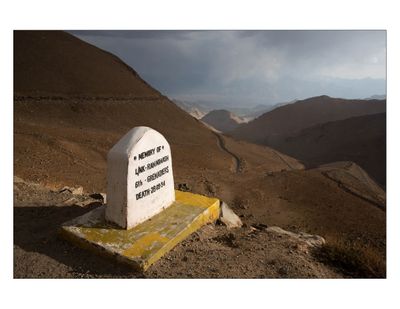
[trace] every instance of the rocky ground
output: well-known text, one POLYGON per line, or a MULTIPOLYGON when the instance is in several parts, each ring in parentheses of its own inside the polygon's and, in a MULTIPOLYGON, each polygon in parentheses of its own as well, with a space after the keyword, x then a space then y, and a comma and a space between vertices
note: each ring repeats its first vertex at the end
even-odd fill
POLYGON ((68 188, 51 189, 14 177, 14 278, 106 278, 111 277, 138 278, 336 278, 345 276, 339 270, 320 262, 316 254, 323 241, 321 237, 307 237, 262 224, 247 224, 245 218, 243 228, 229 229, 220 222, 205 226, 181 243, 144 273, 135 272, 127 266, 95 255, 72 245, 60 238, 57 233, 59 227, 64 222, 103 204, 103 197, 99 194, 91 196, 82 192, 82 188, 68 188))

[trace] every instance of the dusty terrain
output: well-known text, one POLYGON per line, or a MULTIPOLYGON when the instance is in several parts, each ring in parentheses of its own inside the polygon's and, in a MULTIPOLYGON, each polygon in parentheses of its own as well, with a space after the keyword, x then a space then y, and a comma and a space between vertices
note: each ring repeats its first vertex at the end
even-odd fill
MULTIPOLYGON (((63 32, 54 32, 51 36, 44 34, 48 39, 43 46, 26 38, 26 32, 21 38, 25 49, 32 43, 38 51, 29 63, 22 59, 25 54, 17 52, 15 56, 15 71, 16 81, 28 67, 33 72, 30 78, 15 84, 14 119, 14 174, 24 180, 14 184, 14 273, 15 277, 277 277, 384 277, 386 273, 386 211, 365 193, 366 184, 371 180, 350 175, 356 170, 338 165, 328 178, 325 169, 304 170, 304 166, 297 160, 268 147, 235 140, 211 130, 144 83, 131 69, 121 65, 117 58, 68 36, 69 53, 60 52, 66 43, 63 32), (242 229, 228 231, 223 225, 207 226, 179 245, 145 274, 138 274, 78 249, 56 237, 57 228, 62 223, 87 211, 100 203, 82 206, 80 199, 72 202, 66 192, 59 194, 58 190, 64 186, 82 186, 85 195, 106 190, 106 153, 130 128, 142 125, 150 126, 164 135, 171 145, 176 189, 183 188, 193 192, 217 197, 228 203, 241 218, 245 225, 242 229), (74 89, 75 77, 90 60, 92 53, 111 58, 125 74, 119 81, 140 85, 130 88, 136 93, 123 96, 105 93, 108 87, 87 86, 91 94, 82 93, 70 95, 67 89, 74 89), (266 226, 278 226, 293 232, 305 232, 322 236, 328 242, 319 252, 305 252, 302 245, 293 250, 293 241, 265 231, 266 226), (62 71, 44 84, 41 76, 66 63, 69 54, 83 56, 75 59, 74 75, 62 71), (31 89, 43 89, 48 95, 33 95, 31 89), (42 59, 46 64, 46 70, 40 70, 42 59)), ((111 65, 103 74, 120 74, 111 65)))
POLYGON ((140 278, 256 278, 298 277, 307 278, 343 277, 345 275, 338 270, 334 270, 320 262, 313 249, 303 242, 288 236, 267 231, 265 225, 246 226, 240 229, 229 230, 221 224, 206 226, 180 244, 144 274, 133 270, 127 266, 99 257, 81 249, 77 248, 58 238, 57 230, 64 221, 82 214, 102 204, 101 199, 95 200, 87 195, 74 195, 67 191, 61 192, 45 188, 37 184, 19 180, 14 183, 15 195, 14 222, 17 227, 14 234, 15 243, 14 274, 16 278, 32 277, 37 278, 101 278, 105 277, 140 278), (77 203, 71 205, 72 199, 77 203), (86 204, 84 207, 75 204, 86 204))

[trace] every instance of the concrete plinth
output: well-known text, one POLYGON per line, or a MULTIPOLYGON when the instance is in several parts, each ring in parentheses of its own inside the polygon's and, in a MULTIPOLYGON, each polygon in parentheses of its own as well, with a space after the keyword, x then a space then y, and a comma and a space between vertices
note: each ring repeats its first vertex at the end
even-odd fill
POLYGON ((220 203, 218 199, 180 191, 175 191, 176 199, 172 205, 157 215, 131 229, 127 230, 105 221, 105 206, 97 208, 77 218, 63 224, 59 233, 66 239, 79 246, 93 250, 101 255, 107 255, 141 270, 145 270, 188 236, 202 226, 218 219, 220 212, 220 203))

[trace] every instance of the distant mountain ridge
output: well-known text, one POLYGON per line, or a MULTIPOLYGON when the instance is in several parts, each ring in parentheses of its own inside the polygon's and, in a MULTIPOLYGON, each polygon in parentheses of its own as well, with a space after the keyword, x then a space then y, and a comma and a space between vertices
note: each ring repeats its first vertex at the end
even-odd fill
POLYGON ((242 123, 244 122, 244 120, 233 113, 229 111, 225 110, 213 110, 200 119, 201 120, 216 129, 221 132, 226 132, 231 131, 236 128, 242 123))
POLYGON ((311 166, 337 161, 354 161, 367 171, 371 176, 383 186, 386 186, 386 100, 349 100, 320 96, 300 101, 277 108, 246 124, 242 125, 228 133, 233 137, 244 140, 266 145, 303 161, 306 165, 311 166))
POLYGON ((215 103, 204 103, 187 101, 176 99, 171 99, 174 103, 197 119, 201 119, 205 115, 210 112, 214 110, 227 110, 239 117, 246 122, 248 122, 260 116, 261 115, 278 107, 295 102, 295 100, 288 102, 282 102, 271 105, 260 104, 254 107, 233 107, 219 104, 215 103))
POLYGON ((328 96, 318 96, 282 106, 264 114, 251 122, 242 125, 230 133, 233 137, 261 144, 268 145, 273 147, 283 139, 303 129, 319 124, 331 121, 342 120, 347 118, 371 114, 386 112, 386 100, 349 100, 337 98, 332 98, 328 96))
POLYGON ((200 119, 207 114, 209 110, 198 104, 189 103, 184 101, 173 99, 172 101, 179 107, 197 119, 200 119))
POLYGON ((364 169, 378 182, 384 187, 386 186, 386 113, 380 113, 378 114, 366 115, 339 120, 316 125, 305 129, 292 136, 282 140, 280 144, 276 144, 275 148, 280 151, 301 160, 306 163, 313 165, 325 164, 337 161, 352 161, 357 163, 364 169))
POLYGON ((253 111, 245 115, 242 116, 250 121, 263 115, 264 114, 277 108, 289 104, 295 103, 298 100, 293 100, 288 102, 283 102, 277 103, 273 105, 259 105, 254 108, 253 107, 253 111))
POLYGON ((386 100, 386 94, 381 94, 383 95, 374 95, 367 98, 364 99, 366 100, 386 100))

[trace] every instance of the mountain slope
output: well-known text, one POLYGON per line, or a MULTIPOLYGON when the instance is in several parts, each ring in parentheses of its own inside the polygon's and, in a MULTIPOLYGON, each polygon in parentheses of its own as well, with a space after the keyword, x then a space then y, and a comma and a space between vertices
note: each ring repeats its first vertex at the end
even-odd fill
POLYGON ((268 105, 259 105, 253 108, 253 110, 249 113, 245 115, 242 116, 243 118, 253 120, 261 116, 266 113, 271 111, 279 107, 284 106, 288 104, 291 104, 297 101, 298 100, 292 100, 294 101, 286 102, 282 102, 267 106, 268 105))
MULTIPOLYGON (((25 179, 50 183, 63 183, 73 185, 82 185, 93 190, 105 190, 106 153, 128 130, 135 126, 149 126, 163 134, 171 145, 176 180, 202 173, 206 170, 231 170, 234 160, 230 154, 221 148, 215 134, 202 123, 189 115, 143 81, 136 72, 114 56, 61 31, 15 31, 14 36, 15 43, 14 72, 15 79, 14 128, 14 163, 15 173, 25 179)), ((271 163, 270 170, 279 170, 285 168, 285 164, 272 152, 262 152, 267 156, 266 160, 271 163)))
POLYGON ((364 199, 369 201, 373 204, 382 209, 386 209, 386 193, 362 168, 353 162, 340 161, 322 165, 317 168, 317 170, 321 171, 323 175, 336 182, 343 188, 349 192, 364 199))
POLYGON ((214 128, 221 132, 227 132, 232 130, 238 127, 240 123, 244 122, 241 118, 226 110, 213 110, 200 119, 202 120, 202 121, 210 125, 214 128))
POLYGON ((381 113, 386 111, 386 101, 372 100, 349 100, 333 98, 326 96, 321 96, 300 101, 280 107, 269 112, 246 124, 242 125, 230 133, 233 137, 274 147, 278 143, 283 139, 305 128, 330 121, 340 120, 352 117, 371 114, 381 113))
POLYGON ((351 118, 322 124, 307 128, 275 145, 278 150, 302 160, 311 165, 318 165, 336 161, 352 161, 357 163, 382 185, 386 186, 386 113, 370 115, 351 118))
POLYGON ((143 81, 135 71, 115 56, 80 40, 65 32, 59 31, 14 31, 14 71, 21 74, 14 74, 14 90, 15 94, 34 95, 45 95, 50 93, 60 95, 113 96, 122 96, 159 97, 160 93, 143 81))

